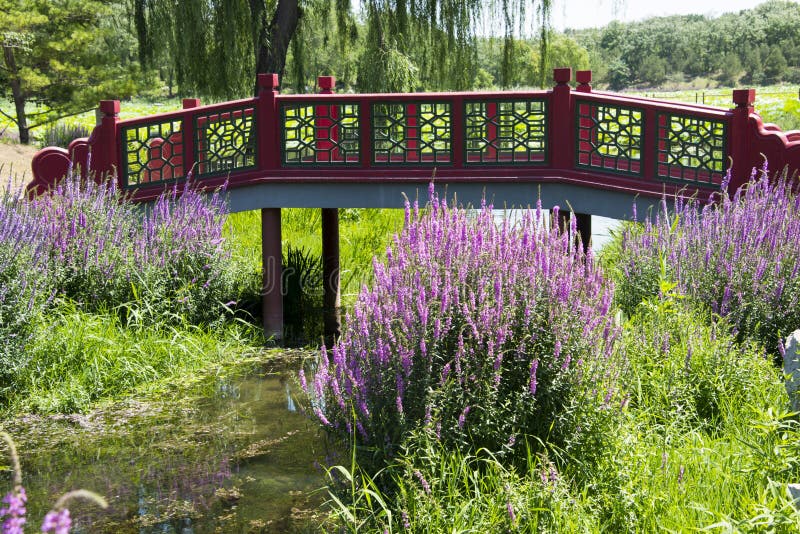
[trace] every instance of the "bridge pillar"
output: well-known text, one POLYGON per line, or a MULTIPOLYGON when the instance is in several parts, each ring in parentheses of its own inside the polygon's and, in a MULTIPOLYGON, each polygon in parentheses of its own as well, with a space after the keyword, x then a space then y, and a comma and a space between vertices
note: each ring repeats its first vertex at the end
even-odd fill
POLYGON ((266 208, 261 210, 262 258, 262 317, 265 336, 272 339, 277 343, 281 343, 283 339, 283 308, 282 273, 281 220, 281 208, 266 208))
MULTIPOLYGON (((323 311, 325 343, 330 346, 341 333, 341 326, 340 265, 339 226, 339 214, 337 208, 322 208, 321 219, 323 275, 323 311)), ((335 76, 319 76, 318 83, 321 94, 332 94, 335 87, 335 76)), ((317 144, 323 142, 327 146, 338 141, 338 132, 332 129, 328 136, 329 140, 320 139, 316 140, 317 144)), ((336 117, 336 109, 332 107, 328 112, 329 116, 336 117)))
POLYGON ((323 208, 321 220, 322 232, 323 287, 324 291, 323 297, 324 332, 326 344, 330 345, 341 334, 341 319, 340 310, 341 306, 340 287, 340 258, 339 235, 339 216, 337 208, 323 208))
POLYGON ((577 213, 565 211, 559 211, 557 223, 561 229, 569 230, 570 216, 575 218, 577 232, 580 237, 582 245, 585 252, 590 246, 590 242, 592 233, 591 216, 590 214, 577 213))

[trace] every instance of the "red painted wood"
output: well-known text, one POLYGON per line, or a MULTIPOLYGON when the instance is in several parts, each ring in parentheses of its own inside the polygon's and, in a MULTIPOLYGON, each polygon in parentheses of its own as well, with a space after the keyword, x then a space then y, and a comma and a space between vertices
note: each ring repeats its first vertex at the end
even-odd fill
POLYGON ((452 101, 451 114, 452 112, 451 129, 451 139, 453 159, 453 168, 463 168, 465 161, 464 141, 465 135, 464 100, 462 96, 454 96, 452 101))
POLYGON ((575 91, 585 93, 591 92, 592 71, 589 70, 576 71, 576 80, 578 84, 575 91))
MULTIPOLYGON (((194 141, 195 135, 195 125, 194 114, 190 111, 184 111, 182 114, 182 128, 183 140, 180 161, 175 161, 176 167, 176 176, 188 176, 189 173, 196 173, 195 164, 197 160, 194 141), (177 166, 179 162, 182 173, 178 174, 177 166)), ((182 101, 184 110, 190 110, 200 107, 200 99, 188 98, 182 101)))
POLYGON ((373 158, 372 151, 371 105, 371 101, 367 98, 363 98, 359 100, 359 128, 360 150, 361 168, 369 171, 372 167, 373 158))
POLYGON ((118 141, 118 128, 120 105, 119 100, 102 100, 99 106, 102 116, 100 124, 96 127, 91 136, 91 151, 92 155, 90 172, 95 172, 95 180, 104 180, 108 177, 117 174, 119 180, 119 174, 121 155, 121 145, 118 141))
POLYGON ((279 132, 279 115, 277 107, 277 102, 279 82, 277 74, 258 74, 258 80, 259 94, 256 100, 257 113, 258 147, 258 168, 263 169, 277 169, 280 165, 279 132))
POLYGON ((549 139, 550 163, 554 169, 568 169, 573 167, 574 128, 572 119, 573 115, 573 110, 570 85, 568 85, 572 74, 571 68, 559 68, 554 70, 554 79, 557 84, 552 91, 550 117, 549 139))
MULTIPOLYGON (((315 138, 315 148, 316 156, 315 161, 323 163, 333 163, 338 161, 339 156, 338 151, 333 150, 335 141, 338 141, 338 129, 334 124, 334 119, 338 118, 338 106, 331 104, 315 105, 315 116, 314 120, 315 130, 314 134, 315 138)), ((320 89, 320 94, 333 94, 333 89, 335 86, 335 77, 331 76, 319 76, 317 82, 320 89)))

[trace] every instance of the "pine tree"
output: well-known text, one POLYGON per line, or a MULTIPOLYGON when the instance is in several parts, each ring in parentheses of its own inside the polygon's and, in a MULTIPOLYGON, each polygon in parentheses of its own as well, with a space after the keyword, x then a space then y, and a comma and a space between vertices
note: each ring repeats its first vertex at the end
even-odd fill
POLYGON ((119 51, 110 51, 106 39, 113 41, 112 28, 108 23, 115 1, 111 0, 0 0, 0 46, 3 56, 0 66, 0 95, 10 98, 14 105, 14 115, 0 112, 17 126, 21 143, 30 143, 30 130, 65 116, 94 108, 100 98, 124 97, 134 92, 136 70, 120 61, 119 51), (42 109, 32 113, 25 106, 30 103, 43 104, 42 109))

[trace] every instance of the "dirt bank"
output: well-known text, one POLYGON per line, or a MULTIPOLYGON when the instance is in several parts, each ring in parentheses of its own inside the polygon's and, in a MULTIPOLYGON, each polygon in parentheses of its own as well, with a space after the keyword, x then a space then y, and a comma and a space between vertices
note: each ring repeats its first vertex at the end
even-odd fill
POLYGON ((28 146, 6 141, 0 141, 0 185, 4 186, 9 179, 14 179, 15 184, 23 181, 27 181, 31 179, 31 161, 38 148, 35 146, 28 146))

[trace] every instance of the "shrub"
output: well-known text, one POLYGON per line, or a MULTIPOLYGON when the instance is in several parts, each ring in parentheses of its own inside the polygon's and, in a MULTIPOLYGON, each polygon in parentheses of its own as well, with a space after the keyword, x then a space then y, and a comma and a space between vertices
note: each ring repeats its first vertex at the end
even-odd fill
POLYGON ((41 249, 34 246, 41 232, 30 213, 30 206, 19 199, 19 191, 12 192, 10 185, 0 195, 0 388, 5 388, 8 377, 19 363, 19 359, 25 344, 31 332, 30 327, 32 319, 41 309, 45 301, 45 293, 42 278, 38 269, 32 268, 40 259, 41 249))
POLYGON ((754 170, 750 182, 738 190, 732 197, 727 194, 727 176, 714 203, 703 206, 697 199, 684 203, 677 199, 671 213, 665 200, 654 221, 648 217, 643 226, 630 225, 622 232, 615 277, 619 303, 627 313, 633 313, 638 303, 659 291, 659 273, 663 270, 668 279, 675 280, 681 293, 709 307, 713 312, 726 317, 737 330, 739 340, 749 337, 757 340, 772 352, 776 352, 778 339, 800 326, 800 197, 792 189, 794 182, 784 172, 770 181, 766 164, 759 174, 754 170))
POLYGON ((134 310, 162 319, 177 315, 190 322, 206 322, 215 318, 232 285, 232 269, 229 263, 230 253, 221 234, 226 214, 223 201, 217 192, 207 198, 192 185, 177 186, 161 195, 151 207, 144 207, 128 202, 112 181, 101 185, 69 176, 50 194, 34 199, 30 212, 43 231, 40 238, 44 256, 42 268, 57 295, 79 302, 88 311, 111 308, 124 303, 136 303, 136 307, 125 306, 126 311, 134 310))
POLYGON ((329 351, 323 348, 314 383, 308 387, 316 415, 328 429, 343 436, 354 435, 359 444, 375 447, 378 455, 392 455, 412 430, 426 426, 444 442, 468 449, 510 450, 530 436, 563 444, 578 437, 579 426, 588 433, 588 420, 580 416, 608 403, 615 394, 615 379, 620 367, 612 364, 612 343, 616 333, 609 308, 612 297, 612 285, 606 282, 590 256, 586 257, 570 236, 575 235, 574 226, 569 233, 545 226, 540 209, 523 217, 518 223, 496 223, 489 205, 474 213, 438 200, 431 186, 429 208, 406 207, 406 225, 387 252, 386 264, 374 260, 374 286, 363 288, 339 342, 329 351))

